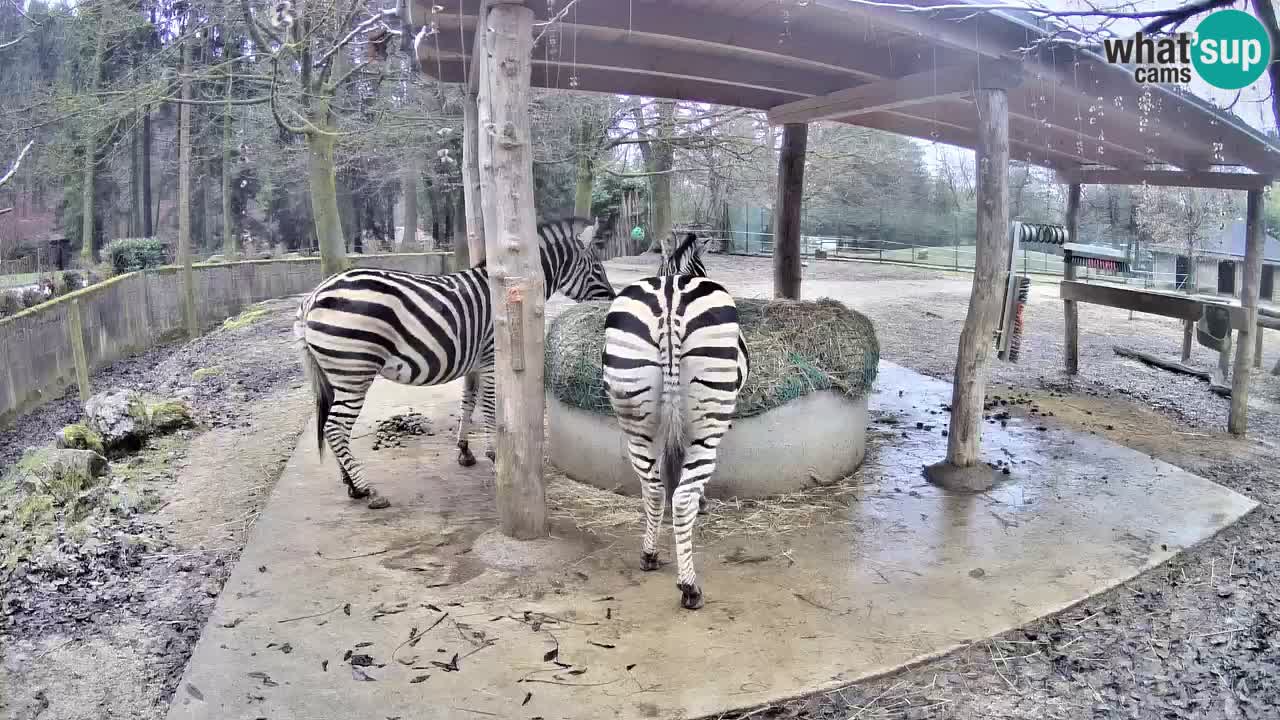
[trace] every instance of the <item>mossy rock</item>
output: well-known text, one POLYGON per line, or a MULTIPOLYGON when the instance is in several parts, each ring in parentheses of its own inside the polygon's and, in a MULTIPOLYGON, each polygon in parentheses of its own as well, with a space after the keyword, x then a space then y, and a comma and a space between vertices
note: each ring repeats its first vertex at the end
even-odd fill
POLYGON ((17 489, 31 498, 45 496, 49 498, 53 506, 64 506, 71 502, 81 493, 95 485, 107 471, 107 459, 100 454, 90 450, 45 447, 27 450, 13 469, 13 479, 17 489))
MULTIPOLYGON (((813 301, 737 299, 739 321, 751 360, 750 375, 739 397, 734 416, 738 418, 753 417, 808 394, 828 389, 856 400, 869 394, 878 372, 879 346, 874 327, 865 316, 830 298, 813 301)), ((546 342, 545 365, 546 387, 557 399, 573 407, 603 415, 614 414, 603 387, 602 357, 608 302, 590 302, 571 305, 551 324, 546 342)))
POLYGON ((75 423, 65 427, 56 433, 56 444, 58 448, 90 450, 102 455, 106 455, 102 436, 83 423, 75 423))
POLYGON ((153 434, 162 434, 185 428, 189 428, 195 425, 191 410, 187 404, 178 400, 166 400, 152 403, 147 407, 149 427, 153 434))
POLYGON ((99 435, 106 450, 112 453, 137 451, 144 443, 149 431, 149 416, 146 403, 139 393, 127 390, 114 390, 93 395, 85 405, 85 425, 99 435))

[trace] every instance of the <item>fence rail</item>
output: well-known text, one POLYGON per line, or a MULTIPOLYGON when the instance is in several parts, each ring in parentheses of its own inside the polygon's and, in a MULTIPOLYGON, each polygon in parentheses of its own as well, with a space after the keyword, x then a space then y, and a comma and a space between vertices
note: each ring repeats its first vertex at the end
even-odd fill
MULTIPOLYGON (((927 244, 888 240, 832 236, 801 235, 801 256, 812 260, 820 249, 828 260, 854 260, 913 265, 958 271, 971 271, 975 263, 976 247, 972 244, 927 244)), ((1110 274, 1086 267, 1077 267, 1077 278, 1085 280, 1100 279, 1147 288, 1173 288, 1178 286, 1180 277, 1173 272, 1133 271, 1126 275, 1110 274)), ((771 233, 733 231, 711 234, 712 238, 721 242, 725 253, 768 257, 773 251, 773 237, 771 233)), ((1063 276, 1062 257, 1059 253, 1046 252, 1023 246, 1013 267, 1015 272, 1063 276)))

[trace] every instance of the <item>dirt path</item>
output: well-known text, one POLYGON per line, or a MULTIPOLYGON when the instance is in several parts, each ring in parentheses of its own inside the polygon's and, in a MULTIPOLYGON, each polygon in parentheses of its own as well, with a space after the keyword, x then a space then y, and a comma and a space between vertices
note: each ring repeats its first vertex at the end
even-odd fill
MULTIPOLYGON (((125 474, 142 482, 153 512, 116 517, 103 527, 88 529, 86 541, 60 539, 31 565, 18 565, 25 577, 4 576, 3 672, 0 679, 0 716, 16 720, 113 718, 163 719, 191 651, 227 575, 238 558, 246 534, 290 454, 311 408, 290 336, 294 301, 265 303, 262 313, 245 326, 220 329, 191 343, 161 348, 95 375, 95 386, 134 387, 189 399, 203 425, 195 431, 154 440, 145 451, 112 464, 112 474, 125 474), (59 573, 49 572, 48 558, 57 558, 59 573)), ((76 416, 74 401, 61 401, 43 407, 6 432, 12 442, 45 443, 49 430, 76 416)))

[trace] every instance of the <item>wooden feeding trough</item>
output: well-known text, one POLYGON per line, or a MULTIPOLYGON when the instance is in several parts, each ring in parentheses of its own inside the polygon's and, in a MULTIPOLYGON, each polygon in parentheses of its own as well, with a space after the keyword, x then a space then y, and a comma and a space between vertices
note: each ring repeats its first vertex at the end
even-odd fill
POLYGON ((1139 176, 1111 171, 1076 171, 1059 178, 1071 182, 1068 200, 1066 241, 1062 242, 1065 279, 1059 284, 1065 319, 1065 365, 1068 373, 1078 373, 1078 301, 1179 319, 1185 323, 1181 362, 1174 362, 1118 347, 1115 352, 1169 370, 1207 379, 1213 392, 1232 398, 1228 426, 1232 433, 1243 434, 1247 425, 1247 398, 1250 367, 1261 367, 1262 329, 1280 329, 1280 320, 1257 308, 1263 238, 1263 191, 1270 181, 1269 176, 1237 173, 1148 171, 1140 175, 1143 182, 1188 187, 1215 187, 1247 191, 1245 285, 1239 305, 1220 298, 1128 286, 1114 282, 1134 276, 1122 251, 1078 242, 1078 220, 1082 183, 1132 184, 1139 176), (1217 373, 1202 372, 1185 364, 1190 357, 1192 338, 1198 336, 1200 344, 1220 352, 1217 373), (1237 332, 1234 369, 1232 365, 1232 329, 1237 332))

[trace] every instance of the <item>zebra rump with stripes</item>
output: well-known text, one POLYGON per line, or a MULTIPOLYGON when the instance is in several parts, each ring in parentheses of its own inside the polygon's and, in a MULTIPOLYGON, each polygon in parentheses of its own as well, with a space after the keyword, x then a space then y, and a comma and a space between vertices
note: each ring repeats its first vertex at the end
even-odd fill
MULTIPOLYGON (((483 262, 470 270, 432 276, 382 269, 352 269, 333 275, 321 283, 301 304, 295 324, 295 336, 303 341, 303 362, 315 396, 319 451, 327 444, 334 453, 350 498, 370 498, 369 508, 387 507, 390 503, 365 477, 362 465, 351 453, 350 434, 374 379, 379 375, 399 383, 420 386, 442 384, 466 376, 457 436, 458 462, 465 467, 476 464, 467 439, 478 395, 482 406, 488 458, 494 459, 492 430, 494 423, 494 329, 488 270, 483 262)), ((579 217, 541 223, 538 227, 540 257, 547 298, 557 291, 576 301, 612 299, 616 296, 597 253, 596 226, 579 217)))
POLYGON ((735 300, 723 286, 707 278, 700 258, 706 242, 691 233, 664 255, 659 276, 643 279, 621 290, 606 316, 603 373, 605 389, 620 426, 627 438, 630 461, 640 479, 646 518, 640 567, 647 571, 659 569, 656 545, 666 502, 670 500, 681 607, 690 609, 702 608, 704 601, 693 564, 692 529, 702 502, 705 485, 715 470, 718 446, 730 427, 738 396, 749 373, 749 356, 741 334, 735 300))

